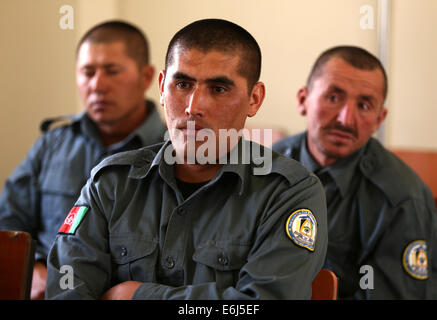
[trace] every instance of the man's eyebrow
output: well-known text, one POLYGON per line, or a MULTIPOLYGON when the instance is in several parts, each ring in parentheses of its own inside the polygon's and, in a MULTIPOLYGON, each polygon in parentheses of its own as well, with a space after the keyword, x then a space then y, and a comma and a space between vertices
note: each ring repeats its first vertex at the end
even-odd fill
POLYGON ((222 84, 230 86, 235 86, 235 82, 227 77, 225 76, 220 76, 212 78, 206 80, 207 83, 222 84))
POLYGON ((346 92, 346 91, 336 85, 331 85, 328 87, 328 91, 333 91, 337 93, 341 93, 342 94, 346 92))
MULTIPOLYGON (((208 83, 217 84, 224 84, 230 86, 235 86, 235 82, 227 77, 225 76, 217 76, 217 77, 206 79, 207 84, 208 83)), ((196 81, 198 80, 182 72, 177 72, 173 74, 173 79, 191 81, 196 81)))
POLYGON ((363 100, 368 101, 372 103, 376 103, 377 101, 377 100, 374 96, 370 95, 362 95, 359 97, 363 100))
POLYGON ((173 79, 181 80, 196 81, 196 79, 191 77, 186 74, 182 72, 177 72, 173 74, 173 79))
POLYGON ((97 65, 93 64, 89 63, 91 64, 86 64, 80 67, 80 69, 93 69, 95 68, 102 67, 106 69, 114 67, 119 67, 120 65, 116 63, 106 63, 102 65, 97 65))
MULTIPOLYGON (((330 85, 328 89, 329 92, 334 92, 342 94, 344 94, 346 91, 336 85, 330 85)), ((371 102, 372 103, 374 103, 378 100, 372 95, 359 95, 360 99, 371 102)))

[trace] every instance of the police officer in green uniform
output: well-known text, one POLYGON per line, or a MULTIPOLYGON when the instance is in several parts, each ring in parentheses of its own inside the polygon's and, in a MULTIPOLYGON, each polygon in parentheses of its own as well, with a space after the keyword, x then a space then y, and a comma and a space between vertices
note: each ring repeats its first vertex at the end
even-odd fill
POLYGON ((91 177, 61 228, 48 257, 48 284, 46 298, 63 299, 305 299, 311 298, 311 283, 325 261, 327 242, 326 207, 323 189, 318 179, 300 164, 259 145, 229 134, 220 140, 220 132, 237 132, 244 127, 246 118, 255 115, 262 103, 265 92, 264 84, 260 81, 261 52, 254 38, 243 28, 225 20, 208 19, 195 22, 178 31, 170 43, 166 57, 166 69, 159 74, 160 103, 164 108, 171 139, 164 144, 119 154, 106 159, 93 170, 91 177), (66 268, 71 271, 72 282, 64 281, 66 268))
POLYGON ((333 47, 321 54, 315 63, 306 85, 297 92, 298 110, 307 117, 307 132, 283 139, 274 145, 273 149, 301 162, 304 166, 318 175, 324 186, 327 198, 329 243, 326 264, 339 276, 339 297, 346 299, 424 299, 435 298, 434 288, 434 278, 436 235, 436 212, 430 190, 410 168, 371 137, 383 122, 387 112, 383 105, 387 92, 387 78, 383 67, 377 58, 361 48, 348 46, 333 47))
POLYGON ((141 31, 129 24, 117 21, 110 21, 96 26, 86 33, 78 45, 76 62, 77 70, 77 83, 86 111, 72 118, 70 122, 49 130, 49 125, 58 124, 58 119, 45 121, 42 126, 46 132, 38 139, 23 162, 19 165, 6 182, 0 200, 0 229, 21 230, 29 232, 36 241, 36 251, 31 298, 44 298, 47 255, 59 228, 90 175, 91 169, 106 157, 115 153, 135 149, 163 141, 166 128, 152 102, 145 99, 144 93, 153 79, 153 68, 149 63, 147 42, 141 31))

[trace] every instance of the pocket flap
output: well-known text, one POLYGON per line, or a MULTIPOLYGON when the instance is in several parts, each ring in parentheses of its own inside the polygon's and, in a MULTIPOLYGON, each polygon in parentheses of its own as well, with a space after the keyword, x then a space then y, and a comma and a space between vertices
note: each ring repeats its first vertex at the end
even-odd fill
POLYGON ((110 247, 112 259, 115 263, 120 264, 125 264, 144 257, 149 255, 153 253, 157 246, 156 242, 139 238, 128 236, 112 236, 110 239, 110 247))
POLYGON ((55 165, 56 170, 52 170, 48 173, 41 178, 43 178, 40 183, 42 192, 48 194, 58 194, 68 196, 72 196, 77 198, 80 191, 85 184, 86 180, 82 175, 78 174, 65 174, 71 172, 78 172, 76 171, 72 171, 67 167, 58 168, 57 169, 55 165))
POLYGON ((239 269, 247 262, 247 255, 249 251, 250 247, 246 245, 233 244, 220 246, 220 247, 215 244, 206 244, 198 247, 193 255, 193 260, 199 263, 206 265, 215 269, 225 271, 239 269))

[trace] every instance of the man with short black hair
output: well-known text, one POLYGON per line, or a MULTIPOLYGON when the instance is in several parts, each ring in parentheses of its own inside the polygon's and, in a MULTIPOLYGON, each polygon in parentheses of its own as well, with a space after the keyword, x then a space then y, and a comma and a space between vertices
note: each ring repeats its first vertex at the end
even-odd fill
POLYGON ((131 150, 163 141, 166 129, 152 102, 145 99, 144 94, 152 82, 154 69, 149 63, 148 44, 142 32, 133 25, 120 21, 110 21, 95 26, 83 36, 77 47, 76 64, 76 81, 86 112, 69 118, 70 122, 49 131, 50 125, 65 117, 56 118, 44 121, 42 127, 45 132, 36 142, 23 162, 19 165, 6 182, 0 200, 0 229, 20 230, 29 232, 36 241, 36 252, 31 295, 32 299, 43 298, 46 280, 46 260, 48 252, 59 228, 90 174, 92 168, 107 156, 123 151, 131 150))
POLYGON ((327 50, 321 54, 315 63, 305 86, 298 90, 297 96, 299 113, 307 117, 307 131, 277 142, 272 149, 301 162, 306 168, 317 174, 324 186, 327 198, 329 238, 327 264, 339 278, 339 297, 345 299, 425 299, 434 298, 436 249, 436 213, 430 190, 413 171, 372 137, 386 117, 387 111, 384 105, 388 87, 386 73, 378 59, 364 49, 351 46, 339 46, 327 50))
POLYGON ((94 169, 90 179, 60 230, 48 257, 48 288, 45 297, 58 299, 310 299, 311 284, 324 262, 327 242, 325 200, 320 182, 300 164, 238 136, 220 134, 224 131, 238 133, 244 126, 247 117, 255 116, 265 96, 264 84, 258 81, 261 58, 258 44, 246 30, 229 21, 214 19, 195 21, 177 33, 169 45, 165 68, 159 75, 160 102, 164 109, 171 140, 163 144, 116 155, 105 160, 94 169), (70 288, 60 285, 61 267, 68 264, 74 272, 74 284, 70 288), (248 56, 259 57, 250 62, 248 56))

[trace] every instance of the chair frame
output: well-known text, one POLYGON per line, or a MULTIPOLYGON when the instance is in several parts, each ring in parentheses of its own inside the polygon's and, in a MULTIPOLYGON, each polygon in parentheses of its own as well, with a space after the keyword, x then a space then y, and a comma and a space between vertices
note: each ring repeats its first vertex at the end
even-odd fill
POLYGON ((20 231, 0 230, 0 300, 23 300, 30 299, 30 294, 32 282, 34 260, 35 244, 29 233, 20 231))
POLYGON ((337 277, 334 272, 328 269, 321 269, 314 279, 312 283, 312 295, 311 300, 337 300, 338 296, 338 281, 337 277))

